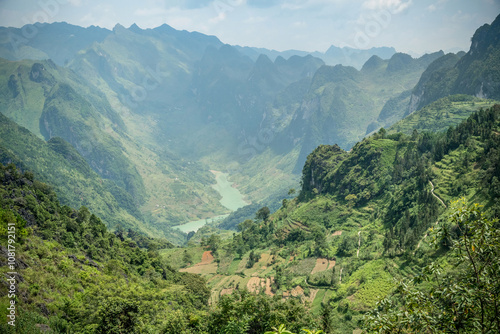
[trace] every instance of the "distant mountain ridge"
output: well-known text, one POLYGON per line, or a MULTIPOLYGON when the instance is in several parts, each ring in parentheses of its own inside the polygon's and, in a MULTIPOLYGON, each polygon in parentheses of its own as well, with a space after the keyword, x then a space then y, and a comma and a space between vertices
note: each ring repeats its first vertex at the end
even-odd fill
POLYGON ((358 69, 360 69, 369 58, 373 56, 377 56, 383 59, 390 59, 397 51, 392 47, 373 47, 369 49, 357 49, 349 47, 340 47, 332 45, 324 52, 315 51, 311 52, 296 50, 277 51, 264 48, 235 46, 237 49, 244 54, 255 60, 261 54, 268 56, 272 61, 279 57, 282 57, 286 59, 295 56, 305 56, 309 55, 321 59, 328 65, 335 65, 340 64, 346 66, 352 66, 358 69))
MULTIPOLYGON (((63 22, 56 22, 52 23, 37 23, 20 28, 6 27, 0 27, 0 36, 5 36, 0 44, 0 57, 11 60, 32 59, 52 59, 57 65, 66 65, 79 51, 87 49, 94 42, 100 43, 115 29, 124 27, 118 24, 111 30, 104 28, 93 26, 85 28, 63 22)), ((233 46, 240 52, 248 56, 255 62, 261 54, 267 55, 273 62, 277 57, 289 58, 293 56, 299 56, 303 57, 309 55, 321 59, 328 65, 334 65, 341 64, 347 66, 352 66, 360 69, 365 62, 373 55, 379 56, 383 59, 389 59, 397 51, 392 47, 373 47, 369 49, 358 49, 346 46, 342 47, 331 45, 326 52, 294 50, 279 51, 256 47, 246 46, 233 46)), ((202 39, 210 36, 213 44, 223 44, 218 38, 200 33, 177 30, 166 24, 154 28, 142 29, 134 23, 127 29, 135 33, 148 35, 168 32, 177 39, 192 35, 197 35, 202 39)))
POLYGON ((304 90, 300 105, 295 102, 293 108, 288 104, 274 106, 285 113, 293 110, 293 116, 285 118, 290 120, 284 131, 279 135, 284 137, 280 142, 288 142, 289 147, 301 142, 301 151, 298 158, 295 171, 300 170, 309 152, 322 143, 334 143, 345 149, 349 149, 356 141, 360 140, 368 133, 402 118, 405 112, 405 108, 396 108, 390 104, 393 99, 402 99, 398 106, 408 103, 411 90, 428 64, 443 55, 442 51, 415 59, 406 54, 396 53, 388 60, 383 60, 377 56, 372 56, 359 71, 354 68, 340 65, 334 66, 322 66, 315 74, 308 89, 304 90))
POLYGON ((34 59, 34 60, 51 59, 58 65, 67 65, 79 51, 87 48, 96 42, 102 42, 111 32, 110 30, 94 26, 86 28, 69 24, 64 22, 58 22, 54 23, 36 23, 32 25, 27 25, 21 28, 4 27, 0 27, 0 57, 11 60, 34 59))

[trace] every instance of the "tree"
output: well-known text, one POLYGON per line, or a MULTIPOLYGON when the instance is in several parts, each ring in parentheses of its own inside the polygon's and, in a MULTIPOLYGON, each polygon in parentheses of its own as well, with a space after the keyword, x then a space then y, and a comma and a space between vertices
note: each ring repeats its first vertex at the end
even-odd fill
POLYGON ((251 219, 247 219, 241 223, 237 225, 237 230, 240 231, 244 231, 251 227, 254 223, 251 219))
POLYGON ((127 300, 120 297, 112 297, 105 301, 103 305, 99 307, 98 316, 99 323, 95 331, 97 333, 135 333, 138 320, 139 307, 137 302, 132 300, 127 300))
POLYGON ((183 261, 185 264, 189 264, 192 263, 192 258, 191 254, 186 251, 188 250, 184 250, 183 257, 183 261))
POLYGON ((213 234, 208 238, 207 243, 207 245, 212 252, 215 253, 219 248, 221 240, 220 236, 215 234, 213 234))
POLYGON ((352 236, 346 235, 344 235, 337 250, 337 254, 341 256, 349 256, 351 252, 355 247, 355 241, 352 236))
POLYGON ((345 201, 349 202, 348 203, 348 207, 350 208, 354 207, 358 199, 356 195, 354 194, 350 194, 345 197, 345 201))
MULTIPOLYGON (((280 324, 276 329, 276 327, 272 327, 272 331, 267 331, 263 334, 295 334, 286 329, 286 328, 284 324, 280 324)), ((302 331, 306 334, 322 334, 323 332, 323 330, 316 330, 302 329, 302 331)))
POLYGON ((270 215, 270 209, 266 206, 258 210, 256 214, 256 218, 257 220, 261 220, 266 221, 270 215))
POLYGON ((368 314, 365 320, 369 331, 380 333, 399 333, 418 332, 441 333, 500 333, 500 232, 497 219, 490 220, 485 218, 478 204, 468 206, 463 198, 454 203, 454 211, 450 218, 449 224, 432 231, 435 247, 449 246, 450 250, 447 254, 454 270, 444 274, 441 268, 434 262, 425 267, 420 274, 411 280, 401 281, 393 296, 386 298, 379 303, 377 309, 368 314), (453 237, 450 233, 450 228, 457 230, 457 236, 453 237))
POLYGON ((246 266, 248 268, 252 268, 256 262, 258 262, 260 260, 260 256, 254 253, 254 251, 252 250, 249 255, 249 257, 246 266))

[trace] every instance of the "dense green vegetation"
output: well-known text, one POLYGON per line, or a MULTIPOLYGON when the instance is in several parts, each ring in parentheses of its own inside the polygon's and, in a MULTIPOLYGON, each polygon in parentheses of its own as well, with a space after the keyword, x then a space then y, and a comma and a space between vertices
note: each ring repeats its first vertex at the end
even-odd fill
MULTIPOLYGON (((119 333, 156 332, 173 333, 219 333, 226 328, 233 328, 240 325, 256 333, 285 321, 296 323, 296 328, 311 324, 312 319, 303 317, 306 312, 302 304, 292 301, 284 303, 265 296, 258 297, 243 292, 240 297, 232 296, 210 312, 207 304, 209 293, 204 280, 197 275, 177 272, 165 263, 157 252, 163 248, 174 247, 168 241, 144 237, 132 230, 126 232, 120 229, 113 233, 108 232, 100 220, 85 207, 76 210, 60 205, 55 194, 50 187, 34 179, 30 172, 22 173, 13 165, 1 166, 0 209, 2 252, 2 273, 10 271, 6 265, 8 228, 12 222, 16 228, 16 268, 18 272, 16 299, 19 321, 15 330, 10 326, 2 322, 2 333, 35 333, 45 326, 54 332, 119 333), (244 310, 248 316, 241 318, 239 309, 244 310)), ((2 317, 6 317, 7 306, 9 302, 6 285, 2 285, 0 301, 2 317)))
POLYGON ((367 315, 366 321, 370 332, 379 333, 406 333, 417 332, 446 333, 498 333, 500 329, 499 259, 500 253, 500 237, 498 219, 492 220, 486 219, 477 204, 470 206, 463 199, 454 203, 454 210, 448 222, 432 231, 433 242, 437 250, 450 249, 443 258, 439 258, 437 262, 432 262, 423 268, 420 273, 410 280, 402 280, 392 295, 378 303, 377 308, 367 315), (451 266, 451 270, 443 269, 443 264, 451 266))

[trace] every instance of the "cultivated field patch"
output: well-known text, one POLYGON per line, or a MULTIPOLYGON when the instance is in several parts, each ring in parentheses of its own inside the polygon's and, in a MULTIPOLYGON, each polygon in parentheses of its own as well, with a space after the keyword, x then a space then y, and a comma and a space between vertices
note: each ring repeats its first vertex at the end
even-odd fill
POLYGON ((211 251, 205 251, 202 256, 202 259, 200 263, 198 263, 193 266, 188 268, 184 268, 179 270, 181 272, 185 272, 199 274, 215 274, 217 271, 217 263, 214 262, 214 258, 211 251))

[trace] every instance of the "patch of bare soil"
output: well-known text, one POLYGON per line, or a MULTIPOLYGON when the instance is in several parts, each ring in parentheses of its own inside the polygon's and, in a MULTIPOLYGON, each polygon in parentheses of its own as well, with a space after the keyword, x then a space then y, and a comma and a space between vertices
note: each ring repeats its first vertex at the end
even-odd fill
POLYGON ((247 284, 247 288, 250 292, 254 293, 258 291, 260 289, 261 283, 261 279, 258 277, 251 277, 247 284))
POLYGON ((211 251, 205 251, 202 256, 202 262, 196 265, 203 265, 212 263, 214 260, 214 258, 211 251))
POLYGON ((313 269, 311 273, 312 274, 323 271, 328 269, 329 265, 329 260, 325 258, 318 258, 316 261, 315 267, 313 269))
POLYGON ((265 294, 269 295, 270 296, 274 296, 274 294, 271 289, 271 286, 274 280, 274 277, 266 278, 265 287, 265 294))
POLYGON ((336 262, 335 260, 329 260, 329 265, 327 269, 327 270, 331 269, 335 266, 336 262))
POLYGON ((304 291, 302 287, 298 286, 296 286, 293 290, 292 288, 291 295, 294 297, 304 296, 304 291))

